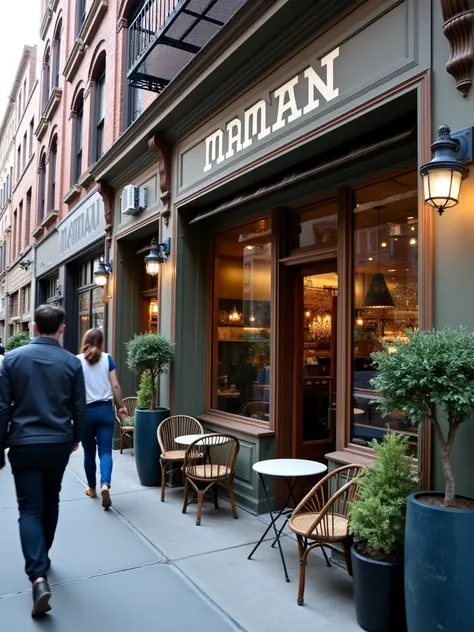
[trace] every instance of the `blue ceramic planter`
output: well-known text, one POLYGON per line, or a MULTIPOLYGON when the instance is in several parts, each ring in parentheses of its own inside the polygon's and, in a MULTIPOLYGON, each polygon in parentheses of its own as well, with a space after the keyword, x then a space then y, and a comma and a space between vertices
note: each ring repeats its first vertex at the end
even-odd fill
POLYGON ((474 510, 461 510, 430 506, 418 501, 424 495, 443 495, 430 492, 412 494, 408 501, 405 547, 405 593, 407 624, 408 632, 457 632, 474 630, 474 610, 472 603, 474 568, 474 510))
POLYGON ((135 410, 134 448, 135 461, 138 475, 141 485, 146 486, 159 486, 161 482, 160 456, 161 452, 157 439, 157 430, 160 423, 170 415, 169 409, 162 408, 153 411, 147 410, 135 410))

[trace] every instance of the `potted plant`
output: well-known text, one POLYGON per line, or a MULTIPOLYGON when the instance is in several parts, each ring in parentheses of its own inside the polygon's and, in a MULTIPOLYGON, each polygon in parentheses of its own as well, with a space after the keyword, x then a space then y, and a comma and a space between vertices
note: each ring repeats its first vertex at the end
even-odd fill
POLYGON ((8 352, 25 345, 30 343, 31 339, 30 340, 30 335, 26 332, 17 332, 9 337, 5 345, 5 350, 8 352))
POLYGON ((145 333, 134 336, 127 344, 127 364, 130 369, 141 376, 139 395, 139 399, 135 413, 134 448, 135 460, 140 483, 145 486, 157 486, 161 484, 160 452, 157 436, 157 429, 162 420, 168 417, 170 413, 169 409, 158 406, 158 377, 166 372, 174 356, 174 344, 166 337, 160 334, 150 333, 145 333), (148 390, 149 398, 145 396, 148 390))
POLYGON ((474 610, 471 603, 472 575, 474 564, 474 548, 471 543, 474 530, 474 500, 456 494, 451 458, 454 441, 461 424, 474 416, 474 335, 465 328, 455 329, 446 328, 438 331, 407 331, 407 342, 398 341, 390 343, 391 354, 386 344, 382 351, 372 354, 378 373, 372 384, 381 395, 380 408, 385 415, 401 409, 413 426, 420 426, 426 422, 431 423, 441 452, 441 461, 446 484, 444 492, 418 492, 411 495, 408 500, 405 543, 405 593, 408 632, 426 632, 474 630, 474 610))
POLYGON ((350 530, 360 538, 351 548, 351 557, 353 570, 355 606, 357 621, 361 628, 369 632, 402 632, 405 628, 403 549, 407 498, 414 491, 416 478, 412 460, 408 454, 408 437, 388 431, 381 443, 375 440, 370 444, 376 455, 373 465, 364 471, 357 481, 357 497, 350 505, 350 530))

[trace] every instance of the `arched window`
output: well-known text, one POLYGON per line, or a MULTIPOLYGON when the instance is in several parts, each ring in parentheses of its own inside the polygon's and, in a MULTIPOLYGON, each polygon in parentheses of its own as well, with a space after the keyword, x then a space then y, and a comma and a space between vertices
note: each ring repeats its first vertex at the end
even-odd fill
POLYGON ((86 0, 77 0, 76 9, 76 38, 79 33, 85 20, 86 14, 86 0))
POLYGON ((46 156, 44 152, 40 160, 39 175, 39 185, 38 208, 38 225, 43 220, 45 216, 46 196, 46 156))
POLYGON ((62 20, 57 25, 53 41, 53 64, 52 87, 54 88, 59 88, 60 68, 61 42, 62 20))
POLYGON ((43 104, 43 108, 45 107, 48 101, 50 94, 51 72, 51 58, 50 49, 48 49, 45 56, 43 66, 43 92, 42 96, 43 104))
POLYGON ((57 136, 55 135, 51 143, 49 155, 49 192, 48 209, 51 210, 55 209, 56 189, 56 180, 57 158, 57 136))
MULTIPOLYGON (((127 40, 126 45, 127 53, 125 56, 125 66, 124 70, 125 74, 126 89, 124 91, 124 96, 125 100, 124 107, 124 129, 128 128, 142 113, 142 89, 130 85, 127 80, 126 73, 129 66, 130 43, 129 42, 130 32, 127 28, 127 40)), ((129 5, 124 17, 125 17, 129 26, 133 22, 145 4, 145 0, 132 0, 129 5)))
POLYGON ((78 95, 73 108, 73 112, 75 116, 73 123, 73 136, 72 149, 73 153, 72 160, 72 184, 76 183, 82 174, 83 166, 82 162, 83 144, 83 119, 84 97, 84 93, 82 89, 78 95))
POLYGON ((92 78, 94 82, 93 101, 93 131, 92 154, 92 162, 99 160, 104 153, 105 148, 104 141, 104 133, 106 110, 106 93, 105 89, 106 83, 106 57, 104 52, 99 57, 94 70, 92 78))

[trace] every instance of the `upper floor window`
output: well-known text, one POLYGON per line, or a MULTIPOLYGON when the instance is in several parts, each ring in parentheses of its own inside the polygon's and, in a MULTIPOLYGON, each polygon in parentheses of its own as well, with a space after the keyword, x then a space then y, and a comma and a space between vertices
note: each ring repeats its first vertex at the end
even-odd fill
POLYGON ((42 96, 43 108, 45 107, 49 99, 50 94, 51 72, 51 59, 50 50, 48 49, 45 56, 43 66, 43 91, 42 96))
POLYGON ((33 153, 33 146, 34 126, 34 118, 30 121, 29 128, 29 157, 31 157, 33 153))
POLYGON ((84 104, 83 91, 81 91, 78 96, 74 107, 75 111, 75 117, 73 131, 73 151, 72 174, 72 184, 76 183, 82 174, 82 162, 83 140, 83 112, 84 104))
POLYGON ((57 159, 57 136, 55 136, 51 144, 50 150, 49 165, 49 205, 48 203, 49 210, 55 209, 56 189, 56 181, 57 159))
MULTIPOLYGON (((142 114, 142 89, 129 85, 128 81, 125 74, 125 81, 126 84, 124 92, 125 104, 124 110, 125 116, 124 123, 126 129, 142 114)), ((125 16, 129 25, 133 22, 145 4, 145 0, 135 0, 131 3, 129 13, 125 16)), ((129 63, 129 59, 125 59, 126 65, 124 69, 125 73, 130 64, 129 63)), ((127 41, 127 52, 130 56, 130 43, 127 41)), ((130 30, 127 31, 129 38, 130 36, 130 30)))
POLYGON ((53 73, 52 77, 53 83, 52 88, 59 88, 60 68, 61 42, 62 21, 60 21, 56 29, 53 42, 53 73))
POLYGON ((93 115, 94 125, 94 137, 92 145, 93 153, 92 161, 94 162, 100 159, 104 152, 104 138, 105 116, 105 102, 106 98, 105 91, 106 74, 105 67, 105 55, 104 55, 96 71, 96 81, 94 91, 93 107, 94 109, 93 115))
POLYGON ((77 11, 76 16, 76 36, 78 35, 85 20, 86 14, 86 0, 77 0, 76 11, 77 11))
POLYGON ((39 185, 38 208, 38 224, 44 219, 45 215, 46 193, 46 156, 44 153, 40 161, 39 176, 39 185))

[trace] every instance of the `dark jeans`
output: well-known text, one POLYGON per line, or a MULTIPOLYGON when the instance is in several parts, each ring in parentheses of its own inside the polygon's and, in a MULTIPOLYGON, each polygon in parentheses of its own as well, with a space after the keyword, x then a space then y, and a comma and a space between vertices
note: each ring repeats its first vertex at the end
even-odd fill
POLYGON ((111 402, 98 402, 87 405, 86 421, 84 430, 82 443, 84 450, 84 467, 89 488, 96 489, 96 447, 98 451, 100 463, 101 485, 111 485, 112 466, 113 468, 112 455, 113 440, 115 425, 115 416, 111 402))
POLYGON ((48 553, 52 546, 58 521, 59 505, 59 497, 63 476, 71 453, 72 443, 59 443, 57 444, 41 444, 14 446, 9 449, 9 458, 15 483, 20 515, 19 522, 21 542, 25 563, 25 571, 32 582, 41 577, 45 577, 49 563, 48 553))

